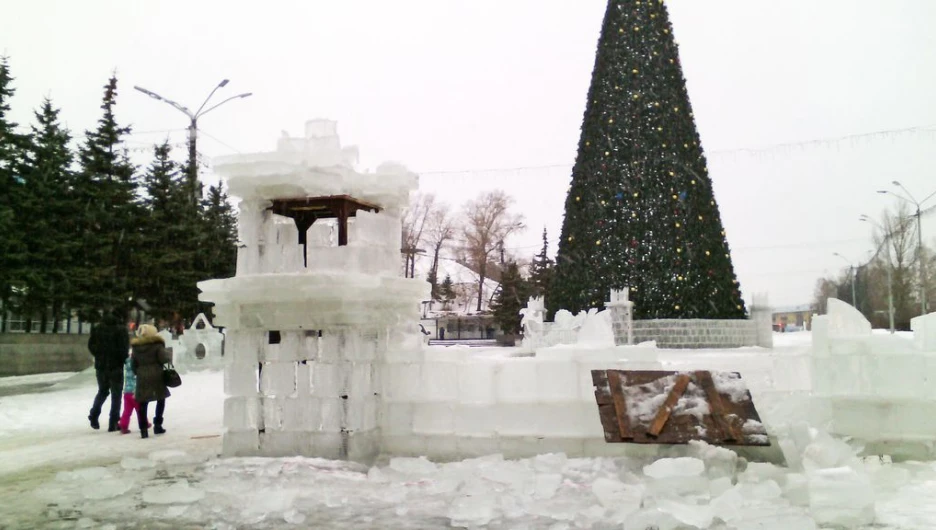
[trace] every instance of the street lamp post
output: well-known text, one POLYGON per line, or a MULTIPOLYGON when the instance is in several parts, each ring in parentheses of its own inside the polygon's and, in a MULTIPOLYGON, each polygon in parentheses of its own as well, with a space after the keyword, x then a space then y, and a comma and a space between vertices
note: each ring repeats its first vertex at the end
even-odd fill
POLYGON ((917 257, 919 264, 920 298, 921 308, 921 315, 925 315, 927 311, 926 280, 925 261, 923 254, 922 233, 922 226, 921 222, 922 212, 922 205, 935 195, 935 191, 921 201, 916 201, 912 194, 898 181, 895 180, 891 183, 902 190, 907 195, 905 196, 889 190, 878 190, 878 193, 893 195, 899 199, 914 205, 916 209, 913 215, 916 217, 918 242, 917 257))
POLYGON ((857 310, 856 289, 856 285, 855 287, 857 272, 855 268, 849 260, 842 255, 837 252, 834 252, 833 255, 837 256, 844 260, 849 266, 849 270, 851 287, 852 304, 857 310))
POLYGON ((205 107, 216 91, 229 83, 229 79, 223 79, 210 93, 198 109, 193 113, 185 106, 163 97, 151 91, 135 85, 134 89, 155 99, 166 103, 183 113, 189 118, 190 122, 188 129, 189 135, 188 147, 189 153, 187 173, 188 173, 188 183, 191 188, 192 200, 197 201, 197 181, 198 177, 197 160, 197 120, 209 112, 234 99, 250 97, 252 93, 243 93, 228 98, 206 109, 205 107))
POLYGON ((893 291, 892 264, 890 256, 890 245, 889 240, 892 234, 888 232, 878 223, 866 215, 862 214, 858 220, 867 222, 878 228, 885 235, 884 242, 887 262, 886 266, 888 289, 888 309, 890 333, 895 333, 895 314, 893 300, 893 291))

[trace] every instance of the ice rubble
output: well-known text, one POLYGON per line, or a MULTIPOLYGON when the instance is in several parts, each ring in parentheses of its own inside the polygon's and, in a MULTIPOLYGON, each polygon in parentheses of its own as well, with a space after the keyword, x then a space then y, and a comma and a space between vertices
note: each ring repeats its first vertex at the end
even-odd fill
POLYGON ((605 528, 611 526, 630 529, 767 529, 864 528, 876 521, 875 499, 893 499, 893 492, 906 483, 922 484, 936 476, 933 466, 914 463, 895 464, 886 459, 858 459, 853 448, 821 432, 806 428, 806 439, 790 440, 801 455, 801 466, 789 468, 747 461, 730 450, 693 441, 680 456, 657 458, 570 458, 558 452, 520 460, 507 460, 498 454, 448 463, 435 463, 425 458, 397 457, 371 469, 359 464, 301 457, 205 459, 180 453, 152 455, 147 459, 126 459, 120 464, 58 473, 32 494, 37 502, 54 502, 59 512, 75 513, 97 525, 131 519, 138 523, 156 519, 163 524, 211 524, 215 527, 267 524, 272 526, 338 524, 359 527, 378 521, 385 527, 416 528, 454 527, 459 528, 605 528))

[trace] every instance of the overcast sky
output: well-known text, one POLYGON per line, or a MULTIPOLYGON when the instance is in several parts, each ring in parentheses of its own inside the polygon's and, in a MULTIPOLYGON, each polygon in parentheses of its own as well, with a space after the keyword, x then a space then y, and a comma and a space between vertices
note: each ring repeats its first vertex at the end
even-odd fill
MULTIPOLYGON (((181 113, 131 90, 137 84, 194 108, 223 77, 232 80, 217 96, 254 92, 252 97, 231 102, 202 119, 199 151, 208 156, 272 150, 282 130, 300 136, 307 118, 337 119, 343 144, 360 146, 362 170, 393 159, 422 174, 420 186, 455 205, 495 186, 513 195, 530 228, 509 244, 521 257, 535 253, 544 225, 555 247, 606 0, 306 0, 241 3, 216 1, 35 0, 9 3, 0 19, 0 54, 8 54, 15 80, 14 119, 26 124, 44 96, 50 95, 75 133, 95 126, 104 82, 116 70, 119 80, 118 120, 135 128, 130 144, 140 149, 166 138, 181 145, 187 120, 181 113)), ((895 200, 874 192, 898 178, 919 200, 936 190, 936 4, 933 0, 667 0, 690 96, 744 296, 767 290, 773 305, 809 303, 817 277, 838 272, 847 265, 833 251, 861 261, 872 246, 869 225, 857 221, 860 214, 878 215, 895 200), (742 150, 910 127, 920 130, 749 152, 742 150)), ((925 219, 924 237, 936 243, 936 214, 925 219)))

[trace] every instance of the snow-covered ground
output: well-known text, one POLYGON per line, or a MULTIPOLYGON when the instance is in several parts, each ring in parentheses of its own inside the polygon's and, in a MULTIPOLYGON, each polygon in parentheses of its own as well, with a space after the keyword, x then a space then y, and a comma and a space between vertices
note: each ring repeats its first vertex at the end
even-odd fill
MULTIPOLYGON (((219 458, 223 402, 223 378, 220 372, 183 373, 184 383, 167 402, 165 435, 142 440, 135 429, 130 436, 91 430, 85 417, 95 390, 92 371, 65 378, 62 374, 0 379, 0 387, 29 389, 28 393, 0 397, 0 528, 418 528, 473 527, 503 529, 621 528, 638 530, 687 528, 803 530, 824 527, 815 521, 838 521, 847 528, 936 529, 936 462, 894 462, 854 458, 847 445, 816 431, 801 430, 805 469, 788 469, 762 463, 747 463, 730 451, 700 444, 671 455, 683 458, 569 458, 557 453, 512 462, 496 455, 458 462, 435 464, 424 459, 394 458, 370 469, 357 464, 306 458, 219 458), (873 499, 874 527, 860 522, 870 515, 861 509, 873 499), (35 383, 54 383, 35 392, 35 383)), ((781 345, 799 346, 808 342, 808 333, 778 337, 781 345)))

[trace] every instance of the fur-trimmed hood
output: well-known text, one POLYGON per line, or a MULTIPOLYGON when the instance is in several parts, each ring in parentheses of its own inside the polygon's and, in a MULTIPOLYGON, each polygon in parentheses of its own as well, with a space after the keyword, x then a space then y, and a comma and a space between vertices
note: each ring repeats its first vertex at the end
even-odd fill
POLYGON ((152 335, 150 336, 146 336, 136 337, 131 340, 131 346, 141 346, 149 344, 153 344, 158 343, 164 345, 165 342, 162 336, 158 335, 152 335))

